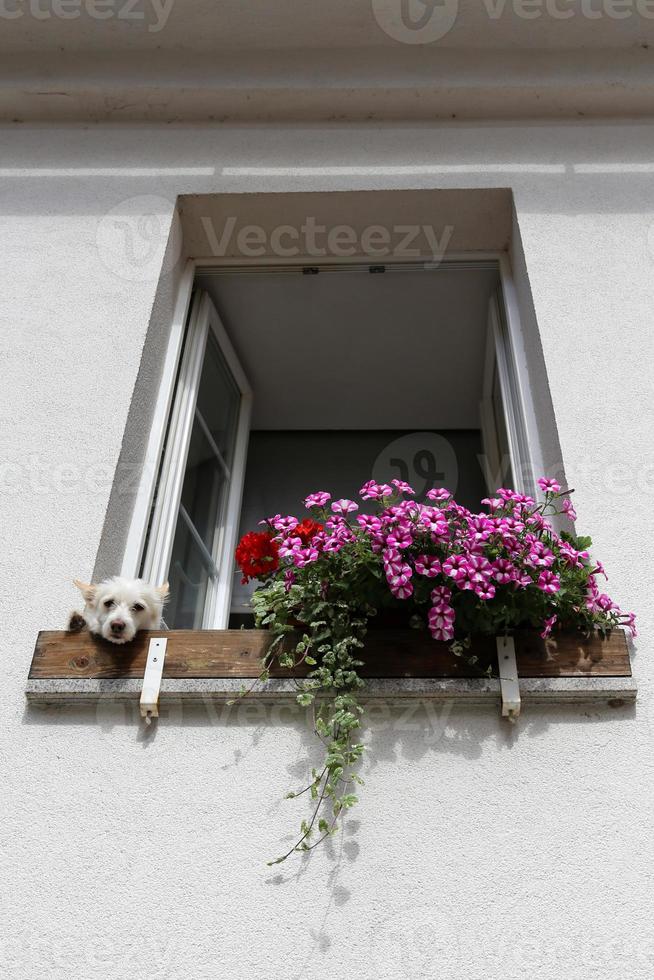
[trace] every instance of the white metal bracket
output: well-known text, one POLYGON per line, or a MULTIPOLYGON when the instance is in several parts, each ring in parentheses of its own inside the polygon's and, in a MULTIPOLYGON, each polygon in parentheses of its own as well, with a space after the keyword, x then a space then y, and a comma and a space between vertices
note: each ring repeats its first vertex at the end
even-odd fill
POLYGON ((154 638, 150 640, 140 700, 140 712, 147 724, 151 724, 152 717, 158 717, 158 702, 167 646, 167 638, 154 638))
POLYGON ((513 637, 507 636, 496 636, 500 686, 502 705, 502 716, 507 718, 514 723, 520 714, 521 703, 514 641, 513 637))

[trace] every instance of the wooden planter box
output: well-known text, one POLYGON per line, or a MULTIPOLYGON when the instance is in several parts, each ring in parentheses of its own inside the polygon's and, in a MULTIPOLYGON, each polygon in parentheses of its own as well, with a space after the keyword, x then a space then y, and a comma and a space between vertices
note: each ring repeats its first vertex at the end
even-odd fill
MULTIPOLYGON (((228 699, 259 675, 261 659, 271 638, 269 632, 256 630, 172 631, 142 633, 123 648, 84 633, 42 632, 38 635, 26 690, 28 700, 46 702, 108 699, 139 700, 150 637, 163 637, 168 640, 160 700, 228 699)), ((485 701, 499 698, 499 680, 483 676, 483 669, 490 664, 497 676, 496 648, 494 638, 477 638, 470 652, 478 656, 481 670, 476 671, 451 653, 447 644, 433 641, 426 633, 412 630, 370 630, 361 658, 366 662, 360 673, 367 679, 366 698, 458 698, 468 701, 485 701)), ((523 700, 607 701, 614 706, 635 700, 636 694, 625 633, 616 629, 606 640, 596 636, 587 638, 575 633, 560 633, 545 641, 535 632, 520 632, 515 635, 516 658, 523 700)), ((297 690, 289 670, 271 669, 271 680, 257 688, 251 696, 264 699, 293 698, 297 690)))

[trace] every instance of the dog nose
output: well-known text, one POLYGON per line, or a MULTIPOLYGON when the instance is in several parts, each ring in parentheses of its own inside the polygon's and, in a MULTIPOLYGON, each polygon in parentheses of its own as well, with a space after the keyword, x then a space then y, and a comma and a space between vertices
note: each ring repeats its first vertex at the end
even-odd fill
POLYGON ((111 624, 111 628, 112 632, 118 634, 123 632, 126 625, 124 621, 120 620, 114 620, 111 624))

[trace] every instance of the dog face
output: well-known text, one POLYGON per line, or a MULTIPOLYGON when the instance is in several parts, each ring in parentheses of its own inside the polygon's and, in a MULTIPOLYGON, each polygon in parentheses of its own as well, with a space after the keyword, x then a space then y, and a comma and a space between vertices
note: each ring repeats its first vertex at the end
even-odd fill
POLYGON ((169 592, 168 582, 158 587, 153 587, 142 580, 114 577, 97 584, 87 584, 75 580, 75 584, 83 594, 86 603, 84 617, 91 632, 117 644, 123 644, 131 641, 139 629, 160 629, 163 606, 169 592))

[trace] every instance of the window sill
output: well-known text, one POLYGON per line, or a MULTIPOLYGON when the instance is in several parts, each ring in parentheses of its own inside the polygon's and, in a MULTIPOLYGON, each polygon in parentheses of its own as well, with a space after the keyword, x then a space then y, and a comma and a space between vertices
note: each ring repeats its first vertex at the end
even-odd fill
MULTIPOLYGON (((161 702, 217 700, 230 700, 257 677, 270 634, 256 630, 228 630, 220 631, 172 631, 141 634, 123 648, 84 634, 41 632, 38 637, 25 694, 30 702, 52 703, 109 700, 139 700, 149 640, 154 636, 165 636, 169 641, 161 693, 161 702)), ((545 642, 532 632, 516 633, 516 657, 523 701, 607 702, 613 706, 636 700, 637 688, 632 674, 626 636, 619 630, 605 640, 562 633, 545 642)), ((466 703, 499 703, 501 686, 497 677, 480 677, 463 661, 453 656, 446 644, 436 643, 427 636, 410 630, 372 630, 363 653, 368 665, 361 672, 366 679, 365 699, 392 699, 459 700, 466 703)), ((259 686, 248 696, 261 700, 294 700, 297 689, 289 670, 277 669, 269 681, 259 686)), ((496 664, 493 638, 476 640, 473 649, 482 664, 496 664)))

